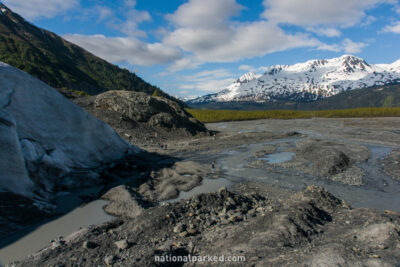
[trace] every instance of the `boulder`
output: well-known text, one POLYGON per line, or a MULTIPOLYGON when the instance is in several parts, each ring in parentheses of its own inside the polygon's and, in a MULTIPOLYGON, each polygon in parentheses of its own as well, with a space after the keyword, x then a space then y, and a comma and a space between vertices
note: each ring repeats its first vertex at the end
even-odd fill
POLYGON ((207 131, 205 126, 194 118, 188 113, 177 103, 163 97, 151 96, 142 92, 124 91, 109 91, 96 96, 95 103, 96 108, 120 113, 122 117, 131 121, 142 123, 147 123, 151 128, 162 129, 168 131, 174 131, 179 130, 186 133, 188 135, 194 135, 207 131))

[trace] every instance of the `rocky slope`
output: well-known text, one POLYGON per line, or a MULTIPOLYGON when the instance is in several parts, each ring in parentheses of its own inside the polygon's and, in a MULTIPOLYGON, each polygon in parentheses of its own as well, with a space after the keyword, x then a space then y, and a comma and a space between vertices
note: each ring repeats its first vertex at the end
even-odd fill
POLYGON ((60 94, 54 89, 33 77, 4 63, 0 63, 0 147, 0 174, 0 192, 10 192, 30 197, 44 197, 60 188, 72 188, 95 183, 99 176, 95 170, 108 162, 116 161, 124 156, 124 150, 129 149, 134 152, 139 150, 135 147, 131 146, 126 142, 108 125, 98 120, 60 94))
POLYGON ((304 63, 300 63, 293 65, 280 65, 269 67, 264 74, 260 75, 253 73, 247 73, 225 89, 218 93, 203 96, 186 102, 189 104, 198 104, 212 102, 226 102, 233 101, 264 102, 281 100, 301 102, 315 100, 336 95, 349 90, 358 89, 400 82, 400 65, 399 61, 389 64, 378 64, 376 65, 368 64, 364 59, 353 56, 345 55, 338 58, 319 60, 311 60, 304 63))
POLYGON ((205 126, 194 118, 175 102, 163 97, 150 96, 144 93, 127 91, 109 91, 94 97, 77 98, 73 101, 83 107, 96 117, 111 125, 120 135, 133 144, 155 143, 159 143, 167 139, 173 139, 192 136, 199 134, 207 135, 208 131, 205 126))

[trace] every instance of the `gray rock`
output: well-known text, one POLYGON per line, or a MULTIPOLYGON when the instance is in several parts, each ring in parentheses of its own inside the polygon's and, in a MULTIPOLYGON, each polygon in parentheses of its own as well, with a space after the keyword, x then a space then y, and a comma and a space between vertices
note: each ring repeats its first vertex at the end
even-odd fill
POLYGON ((188 234, 188 232, 186 231, 184 231, 178 234, 180 235, 178 236, 182 237, 186 237, 188 234))
POLYGON ((176 225, 173 230, 174 233, 180 233, 186 230, 186 225, 182 223, 180 223, 176 225))
POLYGON ((227 188, 225 187, 221 187, 218 191, 220 194, 226 192, 227 192, 227 188))
POLYGON ((177 103, 163 97, 154 97, 144 93, 129 91, 109 91, 96 96, 95 103, 96 108, 117 112, 121 114, 123 118, 142 123, 147 123, 150 127, 159 128, 170 131, 175 131, 178 129, 184 132, 188 135, 194 135, 203 132, 207 132, 207 130, 203 124, 195 119, 188 113, 177 103))
POLYGON ((236 203, 230 196, 229 198, 228 196, 227 201, 230 205, 235 206, 236 204, 236 203))
POLYGON ((118 249, 124 250, 128 248, 129 246, 129 245, 128 241, 124 239, 125 240, 121 240, 114 243, 118 249))
POLYGON ((231 216, 230 216, 228 220, 232 222, 240 221, 243 220, 243 215, 240 213, 236 213, 234 214, 231 216))
POLYGON ((82 247, 86 249, 93 249, 97 247, 97 244, 91 241, 84 241, 82 247))
POLYGON ((111 256, 107 256, 104 258, 104 262, 109 266, 111 266, 116 263, 117 259, 117 257, 113 255, 109 255, 111 256))

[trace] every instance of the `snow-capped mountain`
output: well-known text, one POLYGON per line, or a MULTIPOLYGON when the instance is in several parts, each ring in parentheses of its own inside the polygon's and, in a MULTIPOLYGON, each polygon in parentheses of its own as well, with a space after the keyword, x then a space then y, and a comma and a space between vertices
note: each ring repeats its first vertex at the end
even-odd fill
POLYGON ((246 101, 272 101, 276 100, 307 101, 314 100, 335 95, 345 91, 400 82, 400 60, 390 64, 368 64, 364 59, 349 55, 345 55, 338 58, 318 60, 311 60, 304 63, 300 63, 293 65, 277 65, 268 68, 264 74, 260 75, 251 72, 243 75, 233 83, 218 93, 207 95, 188 101, 189 104, 213 102, 246 101))

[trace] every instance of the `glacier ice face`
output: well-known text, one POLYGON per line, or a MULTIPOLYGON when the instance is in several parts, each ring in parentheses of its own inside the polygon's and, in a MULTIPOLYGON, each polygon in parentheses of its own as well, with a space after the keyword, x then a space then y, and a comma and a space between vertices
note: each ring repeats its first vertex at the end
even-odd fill
POLYGON ((313 60, 292 65, 278 65, 267 68, 264 74, 260 75, 253 73, 247 73, 223 90, 218 93, 204 96, 188 101, 190 103, 218 102, 237 101, 255 101, 259 100, 266 101, 282 98, 290 100, 314 100, 320 98, 332 96, 348 90, 358 89, 395 82, 400 82, 400 60, 390 64, 384 64, 370 65, 364 59, 349 55, 345 55, 340 57, 331 59, 313 60))
POLYGON ((122 158, 126 149, 130 149, 136 152, 140 149, 131 146, 125 141, 107 124, 95 118, 60 94, 54 89, 37 79, 0 61, 0 191, 9 191, 28 196, 32 196, 34 190, 51 192, 59 183, 71 187, 78 187, 97 177, 92 170, 105 164, 122 158), (73 173, 82 170, 84 174, 80 176, 73 173))

